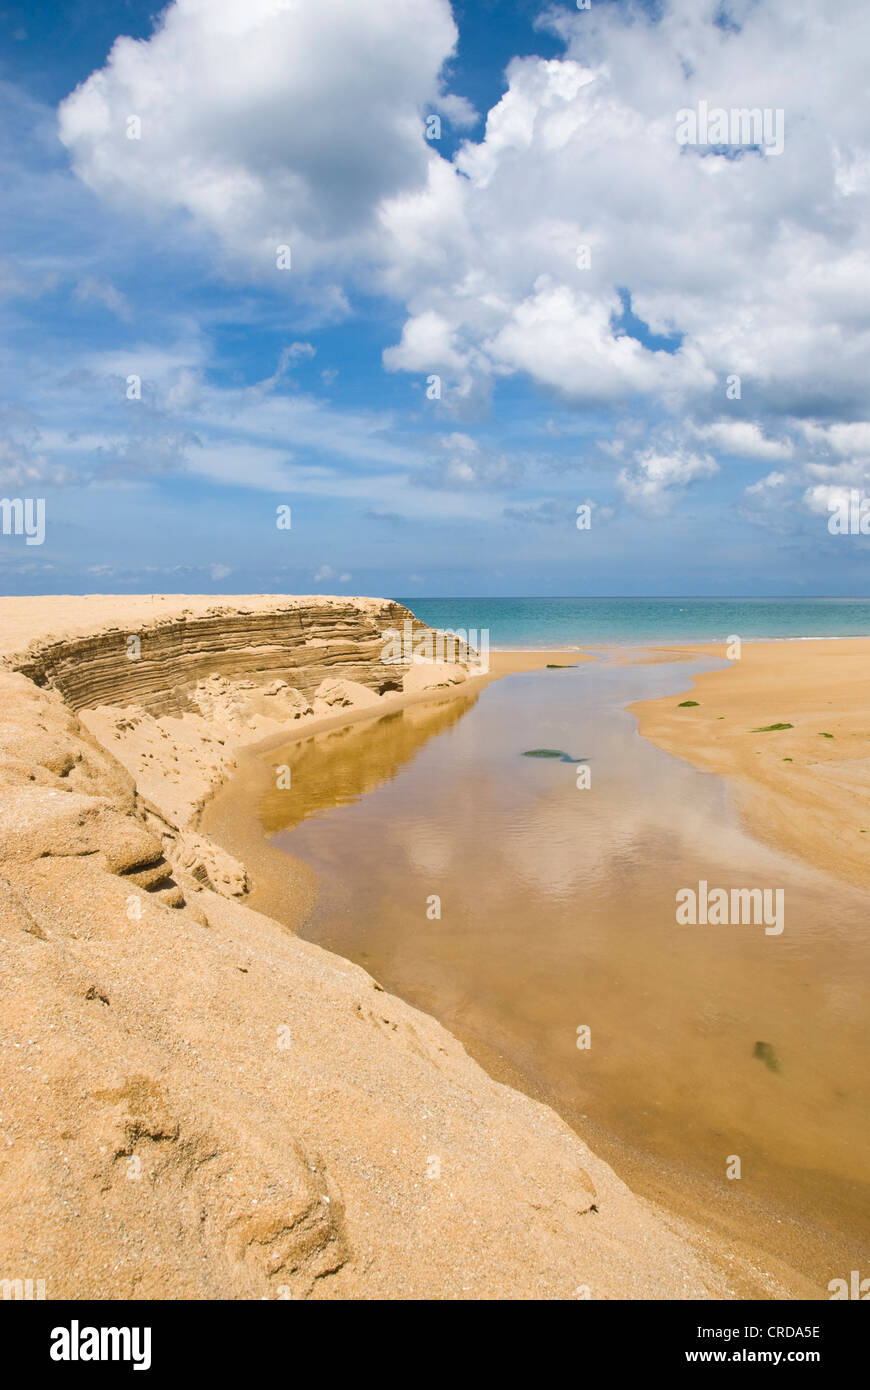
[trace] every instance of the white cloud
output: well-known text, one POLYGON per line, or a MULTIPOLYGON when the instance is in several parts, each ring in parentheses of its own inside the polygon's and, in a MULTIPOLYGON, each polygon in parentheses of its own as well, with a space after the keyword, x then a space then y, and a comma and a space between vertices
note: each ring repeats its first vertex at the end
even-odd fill
POLYGON ((791 438, 773 439, 766 437, 754 421, 720 421, 696 428, 694 432, 697 437, 724 454, 747 458, 772 461, 790 459, 794 453, 794 446, 791 438))
MULTIPOLYGON (((662 510, 681 488, 714 475, 719 455, 784 465, 745 493, 754 507, 797 487, 847 485, 870 459, 870 423, 862 422, 870 346, 870 178, 870 107, 842 95, 863 88, 870 19, 865 0, 838 0, 836 24, 814 0, 731 0, 736 32, 715 26, 719 0, 662 0, 660 23, 635 6, 594 5, 590 11, 553 10, 541 21, 565 38, 564 58, 515 58, 480 139, 465 141, 452 164, 422 137, 425 114, 438 110, 458 128, 474 119, 467 102, 441 91, 441 73, 457 35, 446 0, 175 0, 149 42, 118 41, 105 65, 62 104, 60 129, 77 172, 97 193, 135 212, 182 210, 208 241, 242 266, 272 275, 276 242, 293 243, 292 284, 312 269, 336 279, 321 289, 329 313, 346 313, 345 283, 358 274, 405 305, 405 323, 382 359, 389 370, 444 377, 443 409, 470 413, 498 383, 520 375, 577 406, 624 406, 602 449, 624 495, 637 506, 662 510), (784 154, 728 159, 676 144, 675 113, 704 99, 714 105, 782 108, 786 112, 784 154), (624 331, 622 292, 652 334, 672 338, 667 351, 624 331), (725 378, 741 376, 742 402, 726 420, 725 378), (128 114, 142 117, 142 139, 126 139, 128 114), (648 445, 639 449, 635 432, 642 414, 648 445)), ((467 491, 506 488, 517 478, 515 464, 459 432, 442 436, 422 465, 387 412, 332 412, 308 397, 278 390, 290 367, 311 356, 300 342, 256 389, 215 392, 202 386, 207 354, 192 335, 191 353, 100 353, 100 367, 164 380, 160 408, 187 412, 202 446, 189 452, 189 466, 215 478, 269 488, 338 492, 337 459, 350 470, 345 495, 376 501, 393 489, 386 509, 415 515, 438 496, 461 517, 467 491), (300 463, 306 450, 322 450, 329 465, 300 463)))
POLYGON ((106 377, 116 376, 125 379, 130 375, 136 375, 144 382, 156 382, 168 390, 184 375, 205 364, 208 351, 197 336, 192 336, 170 347, 146 342, 141 342, 124 350, 111 349, 83 354, 78 360, 81 369, 106 377))
POLYGON ((777 471, 773 471, 765 477, 757 482, 748 486, 745 490, 748 495, 761 495, 769 493, 773 489, 779 489, 784 487, 788 481, 785 474, 777 471))
POLYGON ((812 444, 826 448, 841 456, 870 456, 870 422, 861 421, 834 424, 826 427, 810 424, 806 425, 804 431, 807 438, 812 444))
POLYGON ((611 401, 630 394, 660 391, 689 383, 706 384, 699 364, 687 355, 646 350, 634 337, 615 335, 611 321, 621 307, 616 293, 596 297, 543 278, 534 288, 534 292, 513 307, 510 317, 485 346, 494 365, 525 371, 543 384, 555 387, 577 401, 611 401))
POLYGON ((848 508, 850 499, 850 488, 824 485, 816 485, 806 490, 803 496, 804 505, 814 514, 826 514, 838 508, 848 508))
POLYGON ((614 509, 608 506, 604 506, 588 496, 579 503, 570 497, 538 499, 506 507, 504 511, 505 517, 512 520, 540 525, 562 526, 576 530, 579 506, 588 507, 591 523, 596 525, 608 522, 614 518, 614 509))
MULTIPOLYGON (((660 24, 633 7, 593 6, 590 12, 551 11, 549 21, 569 43, 564 59, 517 58, 508 66, 508 90, 488 116, 483 140, 463 145, 453 167, 433 164, 426 188, 388 200, 381 214, 389 245, 383 284, 408 303, 409 317, 399 344, 384 355, 388 366, 421 373, 442 368, 459 380, 520 372, 582 404, 640 394, 678 416, 710 417, 715 396, 724 404, 726 375, 738 373, 753 412, 800 416, 855 412, 863 398, 870 343, 870 254, 865 239, 870 189, 856 174, 843 189, 842 168, 863 168, 870 155, 870 110, 842 96, 861 87, 862 58, 870 43, 870 13, 862 0, 843 0, 833 25, 813 0, 766 0, 765 6, 734 4, 741 30, 727 33, 713 24, 718 7, 710 0, 664 0, 660 24), (787 114, 783 156, 727 159, 676 144, 675 112, 702 99, 723 105, 783 108, 787 114), (619 332, 617 289, 630 290, 633 310, 656 335, 683 334, 678 351, 659 351, 619 332), (590 247, 590 266, 577 265, 579 246, 590 247)), ((787 457, 787 446, 746 427, 725 443, 750 457, 787 457)))
POLYGON ((175 411, 187 411, 198 405, 201 399, 203 388, 200 375, 196 372, 184 367, 177 374, 166 392, 166 403, 167 409, 175 411))
POLYGON ((454 341, 454 331, 446 318, 432 309, 406 321, 400 343, 384 352, 384 361, 388 369, 431 372, 446 371, 460 375, 468 364, 468 356, 459 351, 454 341))
POLYGON ((666 511, 673 493, 700 479, 710 478, 720 470, 713 457, 680 452, 665 454, 650 449, 635 457, 632 465, 620 471, 617 481, 621 491, 628 501, 641 508, 656 511, 666 511))
POLYGON ((57 272, 36 271, 16 265, 10 259, 3 257, 0 261, 0 298, 20 298, 35 299, 55 289, 60 281, 60 276, 57 272))
POLYGON ((456 44, 457 32, 446 0, 230 0, 176 0, 163 13, 154 35, 147 41, 118 38, 103 68, 76 89, 60 108, 60 134, 79 176, 101 196, 134 208, 183 211, 228 254, 277 277, 276 246, 291 245, 293 272, 327 262, 345 263, 374 237, 376 211, 384 199, 423 184, 433 153, 424 140, 423 115, 439 102, 455 122, 471 119, 466 103, 445 101, 439 85, 440 70, 456 44), (141 121, 141 137, 128 139, 128 116, 141 121))
POLYGON ((464 97, 453 94, 447 94, 439 97, 435 104, 437 110, 444 115, 452 126, 460 130, 468 129, 474 126, 479 119, 478 113, 470 101, 464 97))

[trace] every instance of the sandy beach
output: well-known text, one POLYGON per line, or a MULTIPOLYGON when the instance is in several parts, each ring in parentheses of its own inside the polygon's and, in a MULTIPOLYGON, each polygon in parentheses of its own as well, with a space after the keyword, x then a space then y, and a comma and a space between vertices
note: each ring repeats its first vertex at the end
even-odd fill
POLYGON ((866 382, 870 337, 870 132, 859 101, 870 38, 867 0, 717 0, 486 0, 104 0, 4 6, 0 291, 6 327, 0 409, 0 1302, 46 1302, 14 1322, 36 1365, 97 1360, 200 1379, 286 1358, 287 1333, 309 1330, 298 1303, 417 1302, 597 1302, 578 1318, 625 1375, 694 1364, 812 1363, 851 1373, 858 1324, 826 1303, 870 1299, 870 725, 870 418, 866 382))
MULTIPOLYGON (((704 1298, 816 1296, 825 1273, 825 1231, 761 1238, 779 1220, 758 1205, 756 1239, 743 1240, 747 1208, 725 1204, 720 1217, 704 1182, 684 1182, 666 1155, 644 1165, 569 1093, 576 1064, 571 1016, 553 1032, 562 1004, 528 972, 523 895, 493 911, 502 946, 445 935, 444 969, 487 972, 500 953, 502 981, 552 1034, 556 1049, 538 1078, 501 1033, 496 996, 480 978, 479 1007, 453 1015, 448 977, 404 977, 384 936, 389 994, 350 943, 301 940, 328 886, 395 881, 373 842, 321 873, 268 840, 287 823, 287 803, 274 776, 278 749, 303 797, 291 821, 317 831, 322 813, 343 801, 363 808, 473 717, 498 730, 481 697, 542 681, 563 702, 595 654, 566 650, 494 652, 487 673, 440 666, 384 676, 379 632, 406 611, 380 600, 174 597, 7 599, 0 604, 3 814, 0 825, 7 1036, 8 1144, 0 1174, 4 1266, 50 1268, 54 1296, 173 1297, 337 1297, 605 1297, 704 1298), (56 1155, 43 1154, 47 1134, 57 1137, 56 1155), (513 911, 522 935, 505 935, 513 911), (201 1269, 189 1251, 204 1240, 201 1269), (515 968, 506 945, 521 947, 515 968)), ((690 696, 666 696, 636 706, 643 737, 739 787, 752 833, 858 883, 864 863, 850 837, 865 752, 854 707, 870 660, 870 642, 745 645, 741 664, 696 676, 690 696), (821 830, 811 815, 822 769, 826 822, 821 830), (795 729, 752 737, 744 728, 789 721, 795 729)), ((526 839, 540 885, 560 881, 558 802, 526 839)), ((631 1135, 630 1059, 614 1053, 601 1074, 617 1128, 631 1135)), ((612 670, 659 670, 721 649, 672 649, 611 657, 612 670)), ((617 787, 597 804, 640 844, 647 833, 617 787)), ((602 980, 600 999, 642 1018, 645 1004, 602 980)), ((678 1095, 662 1090, 661 1139, 678 1095)), ((523 766, 529 788, 548 770, 532 760, 523 766)), ((513 773, 493 805, 509 805, 513 773)), ((660 977, 653 956, 640 973, 660 977)), ((372 920, 361 900, 358 926, 372 920)), ((746 969, 734 960, 735 989, 746 969)))
MULTIPOLYGON (((640 733, 660 746, 710 772, 733 779, 740 792, 741 806, 753 834, 824 870, 865 888, 870 882, 870 732, 866 694, 870 687, 870 638, 743 643, 741 655, 727 670, 699 674, 687 694, 635 705, 640 733)), ((663 649, 668 659, 697 652, 726 658, 724 644, 663 649)))

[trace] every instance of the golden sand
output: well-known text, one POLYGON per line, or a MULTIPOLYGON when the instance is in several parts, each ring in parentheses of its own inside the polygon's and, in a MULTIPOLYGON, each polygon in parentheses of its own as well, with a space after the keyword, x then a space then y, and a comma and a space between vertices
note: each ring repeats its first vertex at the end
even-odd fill
MULTIPOLYGON (((674 754, 736 782, 746 823, 756 836, 809 863, 865 888, 870 878, 870 638, 743 643, 741 657, 728 668, 695 676, 690 692, 633 705, 642 735, 674 754)), ((725 658, 726 649, 722 644, 662 649, 667 655, 702 653, 725 658)))
MULTIPOLYGON (((415 711, 473 700, 486 681, 507 673, 584 660, 578 652, 495 653, 487 676, 448 675, 434 692, 384 687, 376 653, 379 629, 398 609, 378 600, 97 596, 0 602, 0 781, 0 912, 4 953, 4 1145, 0 1167, 0 1275, 47 1278, 49 1297, 304 1297, 579 1297, 722 1297, 794 1295, 790 1275, 737 1259, 718 1233, 644 1203, 546 1107, 491 1079, 434 1020, 387 994, 359 967, 303 941, 246 905, 246 867, 198 832, 196 813, 250 744, 297 725, 300 736, 361 725, 375 709, 415 711), (123 645, 131 634, 142 637, 145 662, 128 665, 123 645)), ((764 836, 864 884, 867 735, 859 728, 870 643, 842 642, 746 646, 741 666, 697 679, 692 708, 671 697, 639 708, 642 733, 746 787, 746 813, 764 836), (792 730, 753 736, 752 727, 790 722, 792 730)))

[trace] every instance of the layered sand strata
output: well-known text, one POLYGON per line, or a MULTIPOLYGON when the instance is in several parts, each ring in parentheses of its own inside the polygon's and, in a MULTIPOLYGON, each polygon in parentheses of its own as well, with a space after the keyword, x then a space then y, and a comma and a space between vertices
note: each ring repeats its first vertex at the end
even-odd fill
MULTIPOLYGON (((385 688, 378 641, 381 626, 410 614, 375 599, 98 598, 0 600, 0 876, 3 1144, 0 1150, 0 1278, 45 1279, 47 1297, 729 1297, 735 1292, 730 1276, 685 1228, 637 1199, 551 1110, 490 1079, 437 1022, 386 994, 366 972, 298 938, 243 905, 245 875, 192 830, 196 809, 242 745, 294 720, 331 721, 364 703, 419 699, 419 690, 385 688), (130 636, 142 643, 138 657, 126 655, 130 636)), ((437 686, 466 688, 466 670, 431 671, 437 686)), ((775 1297, 777 1281, 759 1273, 759 1287, 775 1297)))

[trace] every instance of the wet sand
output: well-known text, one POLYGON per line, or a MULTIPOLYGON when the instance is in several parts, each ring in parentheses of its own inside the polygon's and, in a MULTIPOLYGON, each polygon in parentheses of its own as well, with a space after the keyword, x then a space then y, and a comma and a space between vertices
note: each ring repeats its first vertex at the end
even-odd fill
MULTIPOLYGON (((864 895, 748 834, 729 783, 699 771, 640 738, 626 704, 659 696, 660 717, 685 754, 695 757, 670 711, 700 688, 725 692, 732 673, 694 648, 689 664, 672 648, 651 664, 638 664, 638 653, 553 672, 530 669, 505 681, 314 735, 251 756, 206 812, 206 830, 244 860, 256 881, 251 904, 366 967, 388 988, 439 1018, 493 1074, 551 1103, 638 1192, 712 1233, 741 1274, 743 1296, 758 1294, 745 1270, 775 1270, 799 1294, 824 1298, 828 1281, 867 1261, 870 1208, 866 1179, 868 1031, 863 993, 870 956, 864 895), (779 937, 754 926, 676 927, 675 891, 702 879, 717 885, 783 887, 788 925, 779 937), (590 761, 592 786, 578 789, 575 763, 521 756, 538 746, 590 761), (293 792, 277 791, 272 768, 279 760, 293 766, 293 792), (591 1047, 577 1049, 577 1027, 591 1027, 591 1047), (735 1156, 742 1162, 739 1181, 725 1175, 735 1156), (427 915, 432 895, 440 899, 440 918, 427 915)), ((532 665, 576 661, 577 653, 523 654, 532 665)))
MULTIPOLYGON (((859 886, 870 887, 870 639, 839 639, 830 641, 786 641, 742 644, 741 655, 727 671, 699 674, 687 696, 698 704, 682 708, 668 697, 634 707, 642 735, 703 769, 732 778, 738 787, 740 808, 754 835, 859 886)), ((726 647, 712 645, 688 649, 724 658, 726 647)), ((660 653, 670 659, 686 655, 687 649, 669 648, 660 653)))

